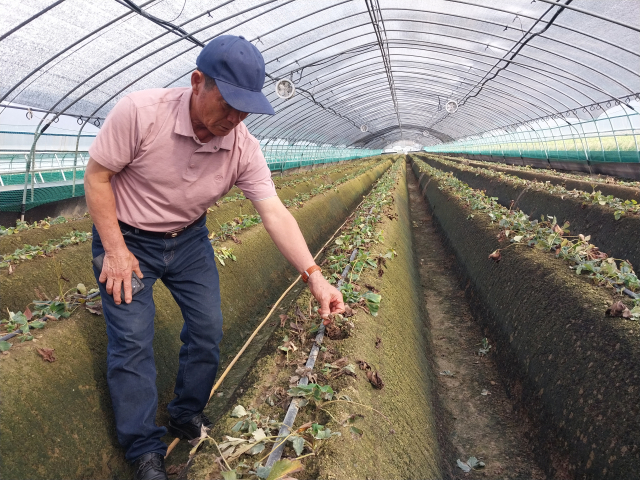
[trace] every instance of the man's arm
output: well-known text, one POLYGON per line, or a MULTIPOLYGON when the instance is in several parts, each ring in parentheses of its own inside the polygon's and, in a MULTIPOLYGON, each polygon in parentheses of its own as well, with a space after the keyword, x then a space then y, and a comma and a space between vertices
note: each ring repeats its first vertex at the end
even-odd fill
MULTIPOLYGON (((278 197, 272 197, 267 199, 253 202, 254 206, 260 215, 267 231, 280 251, 291 264, 300 272, 316 264, 307 246, 304 238, 295 219, 282 203, 278 197)), ((325 279, 319 271, 315 271, 309 277, 308 284, 311 292, 320 304, 319 314, 326 319, 329 314, 345 312, 342 294, 325 279)))
POLYGON ((121 288, 124 283, 125 302, 129 304, 132 300, 131 278, 133 270, 141 279, 143 276, 137 260, 127 247, 120 230, 116 213, 115 197, 110 182, 112 176, 117 174, 90 158, 86 169, 84 178, 85 194, 88 208, 105 250, 105 257, 101 274, 98 280, 102 283, 106 282, 106 290, 113 297, 116 304, 121 304, 121 288))

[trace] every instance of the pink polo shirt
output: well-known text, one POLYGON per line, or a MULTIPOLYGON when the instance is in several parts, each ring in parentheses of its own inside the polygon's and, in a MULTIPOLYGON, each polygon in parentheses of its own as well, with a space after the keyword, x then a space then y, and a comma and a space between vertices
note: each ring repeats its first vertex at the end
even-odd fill
POLYGON ((151 89, 132 93, 121 99, 108 115, 103 126, 89 150, 90 157, 103 166, 118 173, 112 177, 111 184, 114 192, 118 219, 137 228, 152 231, 170 231, 190 224, 236 184, 248 199, 257 201, 276 196, 276 192, 269 169, 258 142, 242 122, 225 137, 216 136, 207 143, 201 143, 193 131, 189 111, 191 88, 187 88, 151 89))

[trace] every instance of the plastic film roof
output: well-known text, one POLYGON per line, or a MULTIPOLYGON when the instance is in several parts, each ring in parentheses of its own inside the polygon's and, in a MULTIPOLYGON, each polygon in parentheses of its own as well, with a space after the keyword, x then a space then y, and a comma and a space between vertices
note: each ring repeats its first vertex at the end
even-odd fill
POLYGON ((245 122, 256 137, 277 141, 380 148, 398 139, 415 140, 424 145, 436 144, 565 112, 565 116, 589 117, 589 106, 603 102, 630 102, 640 96, 640 2, 633 0, 588 1, 584 0, 513 0, 502 2, 486 0, 262 0, 156 0, 135 2, 123 0, 0 0, 0 97, 4 103, 11 102, 52 112, 45 122, 62 113, 101 120, 126 93, 146 88, 188 86, 196 58, 204 43, 221 34, 243 35, 263 52, 268 77, 263 90, 276 109, 276 116, 250 115, 245 122), (288 77, 296 86, 296 95, 287 101, 275 94, 274 81, 288 77), (460 108, 449 114, 444 105, 454 99, 460 108))

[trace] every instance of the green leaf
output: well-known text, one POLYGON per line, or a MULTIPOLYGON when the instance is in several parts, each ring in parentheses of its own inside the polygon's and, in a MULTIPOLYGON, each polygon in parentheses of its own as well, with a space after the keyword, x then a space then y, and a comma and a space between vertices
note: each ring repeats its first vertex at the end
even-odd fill
POLYGON ((351 426, 350 429, 351 432, 359 436, 361 436, 363 435, 363 431, 353 426, 351 426))
POLYGON ((245 422, 244 420, 240 420, 242 421, 237 422, 232 429, 233 432, 236 432, 241 431, 242 427, 245 422))
POLYGON ((221 472, 221 474, 224 480, 237 480, 237 477, 235 469, 233 470, 221 472))
POLYGON ((4 341, 0 341, 0 352, 2 352, 6 351, 10 349, 12 345, 11 343, 3 340, 4 341))
POLYGON ((250 449, 247 453, 250 455, 255 455, 261 453, 265 448, 265 447, 264 443, 258 443, 250 449))
POLYGON ((45 327, 46 323, 41 321, 34 321, 30 323, 30 327, 33 328, 37 329, 41 329, 45 327))
POLYGON ((266 479, 269 475, 272 468, 273 467, 269 467, 261 466, 261 465, 256 468, 256 474, 259 478, 266 479))
POLYGON ((233 410, 231 414, 231 417, 238 418, 248 415, 247 411, 245 409, 242 405, 237 405, 233 410))
POLYGON ((298 457, 302 454, 304 447, 304 440, 302 437, 298 436, 294 436, 290 438, 293 447, 298 457))
POLYGON ((20 329, 22 332, 23 333, 27 334, 29 331, 29 325, 27 324, 25 324, 21 326, 20 329))
POLYGON ((289 474, 297 472, 303 469, 302 463, 298 460, 290 460, 284 459, 280 460, 274 464, 266 480, 279 480, 288 475, 289 474))

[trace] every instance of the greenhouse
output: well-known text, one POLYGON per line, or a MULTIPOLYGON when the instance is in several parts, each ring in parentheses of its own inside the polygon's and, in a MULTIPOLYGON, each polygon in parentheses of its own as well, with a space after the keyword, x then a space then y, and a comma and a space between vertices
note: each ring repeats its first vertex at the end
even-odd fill
POLYGON ((640 2, 633 0, 436 0, 419 2, 404 0, 0 0, 0 379, 0 479, 270 480, 315 479, 635 479, 640 465, 640 257, 640 2))

